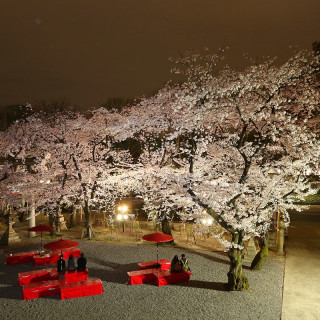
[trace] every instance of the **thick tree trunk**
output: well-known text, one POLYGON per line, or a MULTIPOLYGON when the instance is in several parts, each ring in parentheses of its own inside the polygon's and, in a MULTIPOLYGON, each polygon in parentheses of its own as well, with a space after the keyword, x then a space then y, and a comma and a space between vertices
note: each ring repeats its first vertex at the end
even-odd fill
POLYGON ((280 218, 278 234, 277 250, 277 254, 282 255, 284 254, 284 231, 285 225, 281 217, 280 218))
POLYGON ((85 237, 89 238, 90 240, 92 237, 92 233, 91 216, 91 210, 90 210, 88 202, 85 202, 85 205, 83 207, 85 218, 85 223, 86 233, 85 237))
POLYGON ((165 234, 172 235, 171 231, 170 222, 166 217, 164 217, 161 222, 162 232, 165 234))
MULTIPOLYGON (((51 213, 49 216, 49 225, 53 227, 54 227, 55 219, 55 218, 51 213)), ((54 230, 51 230, 50 232, 50 236, 53 236, 54 234, 54 230)))
POLYGON ((70 215, 70 228, 75 227, 76 225, 76 216, 77 210, 75 209, 73 209, 71 214, 70 215))
MULTIPOLYGON (((34 201, 32 201, 31 204, 28 217, 28 228, 36 227, 35 226, 36 222, 35 215, 35 208, 34 201)), ((31 237, 31 238, 36 236, 36 233, 34 232, 29 232, 29 237, 31 237)))
MULTIPOLYGON (((165 234, 172 235, 170 224, 169 218, 168 220, 166 217, 162 219, 161 224, 162 228, 162 232, 165 234)), ((174 242, 174 240, 168 242, 170 243, 170 244, 174 242)))
POLYGON ((254 270, 261 270, 262 268, 262 266, 268 255, 268 234, 264 235, 266 236, 260 238, 259 244, 260 248, 259 252, 257 253, 251 264, 251 269, 254 270))
MULTIPOLYGON (((229 249, 228 254, 230 261, 230 268, 228 274, 228 289, 232 291, 241 291, 250 290, 248 280, 242 269, 242 259, 243 249, 235 248, 233 247, 229 249)), ((232 233, 232 242, 237 246, 245 247, 244 246, 243 238, 244 234, 243 232, 238 233, 234 232, 236 233, 232 233)))
POLYGON ((60 212, 60 206, 58 206, 56 211, 55 220, 55 231, 59 233, 60 232, 61 232, 59 220, 60 212))

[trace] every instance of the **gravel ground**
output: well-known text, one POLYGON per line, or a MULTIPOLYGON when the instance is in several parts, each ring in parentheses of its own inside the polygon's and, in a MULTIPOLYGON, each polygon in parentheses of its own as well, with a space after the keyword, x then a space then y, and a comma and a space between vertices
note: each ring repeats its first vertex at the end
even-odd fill
POLYGON ((30 300, 22 300, 22 289, 17 282, 18 273, 35 269, 31 263, 16 265, 5 265, 5 253, 9 253, 37 250, 37 246, 33 245, 2 249, 0 257, 0 319, 64 319, 127 319, 135 319, 139 320, 148 319, 205 319, 226 320, 231 319, 242 320, 246 319, 251 320, 261 319, 266 320, 281 319, 283 279, 284 275, 284 258, 271 254, 262 271, 254 272, 245 267, 245 271, 249 279, 252 292, 229 292, 224 290, 224 285, 227 281, 227 273, 229 266, 228 259, 224 253, 216 252, 183 250, 166 246, 159 246, 159 259, 166 258, 170 260, 176 254, 180 255, 185 253, 190 263, 192 273, 190 282, 160 287, 150 284, 130 286, 126 284, 128 271, 137 270, 137 262, 153 260, 156 258, 156 245, 122 245, 91 241, 80 241, 80 247, 88 259, 89 279, 98 278, 102 280, 104 291, 102 295, 69 299, 61 301, 58 296, 47 297, 30 300))

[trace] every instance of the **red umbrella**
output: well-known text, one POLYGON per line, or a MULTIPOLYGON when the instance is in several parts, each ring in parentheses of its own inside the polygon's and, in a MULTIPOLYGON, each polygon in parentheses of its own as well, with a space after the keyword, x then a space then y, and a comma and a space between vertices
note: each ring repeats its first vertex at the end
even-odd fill
POLYGON ((157 233, 148 234, 143 236, 142 239, 148 241, 152 242, 156 242, 157 244, 157 262, 155 265, 155 267, 160 267, 160 265, 158 262, 158 243, 161 242, 166 242, 173 241, 173 237, 170 235, 168 235, 163 233, 155 232, 157 233))
POLYGON ((54 250, 61 250, 61 255, 62 253, 62 249, 73 248, 79 246, 79 243, 75 241, 71 240, 64 240, 61 238, 62 239, 53 242, 47 243, 43 246, 45 249, 54 250))
POLYGON ((42 232, 50 231, 54 229, 54 227, 53 226, 45 225, 40 224, 40 225, 27 229, 27 231, 32 232, 41 232, 41 247, 40 252, 42 252, 42 247, 43 249, 42 242, 42 232))

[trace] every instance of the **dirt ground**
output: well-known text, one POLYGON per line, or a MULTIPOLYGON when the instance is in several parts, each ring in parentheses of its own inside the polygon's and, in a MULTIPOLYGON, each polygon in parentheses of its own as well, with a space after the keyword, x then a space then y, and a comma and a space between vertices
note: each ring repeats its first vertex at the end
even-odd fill
MULTIPOLYGON (((152 233, 158 231, 156 226, 153 222, 144 220, 136 221, 126 221, 124 227, 122 222, 115 221, 112 227, 102 219, 97 219, 93 216, 92 222, 93 228, 93 241, 99 241, 122 244, 138 244, 154 245, 141 239, 144 234, 152 233)), ((174 242, 171 246, 196 250, 224 251, 223 246, 209 233, 198 235, 192 223, 171 222, 172 234, 174 238, 174 242)), ((79 239, 86 240, 84 236, 84 222, 77 219, 75 227, 70 227, 70 214, 64 214, 67 229, 55 233, 51 237, 49 232, 43 232, 43 243, 49 242, 59 238, 78 240, 79 239)), ((38 232, 35 237, 30 238, 28 234, 28 221, 21 222, 17 221, 13 226, 13 228, 19 236, 21 240, 21 244, 39 242, 40 236, 38 232)), ((36 225, 41 224, 49 224, 48 217, 39 214, 36 218, 36 225)), ((6 228, 4 219, 0 224, 0 233, 3 234, 6 228)), ((12 245, 19 246, 19 243, 12 245)), ((214 229, 210 227, 210 232, 214 229)), ((2 243, 1 248, 5 247, 2 243)))

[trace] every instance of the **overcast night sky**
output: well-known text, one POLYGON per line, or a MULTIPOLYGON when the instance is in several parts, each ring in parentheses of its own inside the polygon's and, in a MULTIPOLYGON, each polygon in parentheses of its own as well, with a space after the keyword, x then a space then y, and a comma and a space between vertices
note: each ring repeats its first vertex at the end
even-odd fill
POLYGON ((72 104, 87 108, 100 105, 109 97, 134 97, 150 94, 161 87, 171 78, 169 56, 178 57, 178 51, 207 48, 214 52, 226 43, 231 48, 228 52, 228 62, 237 68, 243 64, 241 53, 245 51, 254 57, 277 56, 281 62, 290 55, 289 45, 296 45, 302 49, 311 49, 312 42, 320 40, 320 0, 271 0, 267 1, 253 0, 112 0, 0 0, 0 105, 32 103, 43 98, 47 101, 65 98, 72 104))

